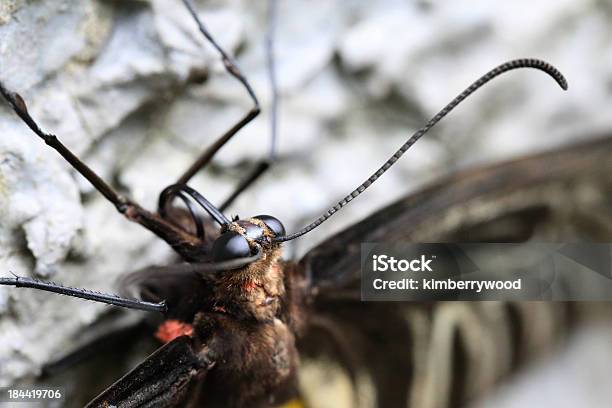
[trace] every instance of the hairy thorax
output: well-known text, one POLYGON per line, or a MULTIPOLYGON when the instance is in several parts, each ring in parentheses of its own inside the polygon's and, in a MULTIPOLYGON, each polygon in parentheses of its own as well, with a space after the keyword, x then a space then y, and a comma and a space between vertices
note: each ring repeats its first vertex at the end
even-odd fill
POLYGON ((260 322, 270 321, 279 315, 282 302, 285 292, 283 271, 280 262, 281 250, 277 248, 263 251, 262 258, 240 270, 232 272, 221 278, 215 290, 214 303, 215 311, 225 312, 239 320, 254 320, 260 322))
MULTIPOLYGON (((210 374, 209 380, 212 389, 223 390, 230 388, 235 398, 228 406, 245 406, 247 400, 254 406, 259 406, 254 401, 269 402, 278 398, 283 399, 282 390, 290 388, 294 385, 298 357, 295 345, 295 337, 289 325, 284 320, 281 308, 284 304, 285 290, 283 269, 280 263, 280 249, 273 249, 262 254, 262 258, 240 270, 229 273, 218 282, 215 293, 213 311, 198 313, 194 323, 196 338, 200 339, 210 360, 217 362, 210 374)), ((227 392, 223 392, 223 398, 227 398, 227 392)), ((214 401, 215 395, 208 395, 214 401)))

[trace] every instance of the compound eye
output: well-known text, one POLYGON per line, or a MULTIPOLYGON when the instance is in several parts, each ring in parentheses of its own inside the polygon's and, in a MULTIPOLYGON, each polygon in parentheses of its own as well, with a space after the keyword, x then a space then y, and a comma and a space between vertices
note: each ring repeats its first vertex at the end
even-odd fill
POLYGON ((286 232, 284 227, 282 223, 276 218, 268 215, 260 215, 253 217, 260 220, 265 223, 268 228, 277 236, 284 236, 286 232))
POLYGON ((252 239, 258 239, 262 237, 264 233, 264 229, 263 228, 259 226, 246 221, 245 221, 240 220, 236 223, 243 228, 244 228, 246 237, 252 239))
POLYGON ((250 256, 250 248, 246 238, 238 233, 233 231, 228 231, 218 237, 213 244, 212 251, 212 257, 215 262, 219 262, 233 259, 242 258, 250 256))

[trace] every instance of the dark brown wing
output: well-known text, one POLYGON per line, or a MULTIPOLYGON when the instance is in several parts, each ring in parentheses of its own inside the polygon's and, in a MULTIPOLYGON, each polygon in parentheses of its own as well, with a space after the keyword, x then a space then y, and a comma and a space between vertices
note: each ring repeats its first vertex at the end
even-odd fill
POLYGON ((179 407, 188 406, 189 398, 194 394, 193 390, 203 379, 212 363, 208 361, 203 361, 193 348, 189 337, 181 336, 161 347, 140 364, 111 386, 87 405, 88 408, 101 407, 107 408, 112 406, 119 407, 179 407))
POLYGON ((299 263, 313 290, 313 317, 309 320, 310 328, 299 346, 306 357, 320 361, 321 353, 349 372, 354 381, 360 383, 363 397, 363 377, 373 390, 370 396, 380 406, 455 407, 475 398, 493 386, 527 356, 550 343, 567 324, 569 308, 561 303, 443 302, 426 304, 367 302, 359 302, 360 246, 362 242, 406 241, 423 242, 518 242, 529 240, 553 241, 611 241, 612 231, 612 139, 606 138, 493 166, 461 172, 385 208, 324 242, 308 253, 299 263))
POLYGON ((538 239, 544 241, 582 240, 607 242, 612 236, 612 176, 612 139, 605 138, 590 142, 493 166, 460 172, 379 211, 322 243, 305 255, 300 263, 312 279, 313 286, 322 288, 344 286, 358 279, 360 268, 360 244, 364 242, 405 241, 426 242, 517 242, 538 239))
POLYGON ((141 299, 152 302, 165 301, 169 312, 163 318, 177 319, 186 322, 191 322, 197 312, 203 309, 207 300, 211 297, 212 284, 210 280, 214 279, 214 275, 204 275, 197 273, 197 268, 192 264, 183 263, 165 266, 153 266, 129 273, 122 278, 118 285, 121 289, 121 294, 127 297, 141 299))
POLYGON ((260 258, 261 252, 252 256, 219 262, 184 263, 162 266, 152 266, 130 273, 123 277, 118 285, 121 289, 121 294, 128 298, 137 298, 156 303, 164 301, 168 307, 164 318, 178 319, 185 322, 191 322, 198 311, 210 309, 213 296, 212 290, 220 276, 228 271, 242 267, 260 258))

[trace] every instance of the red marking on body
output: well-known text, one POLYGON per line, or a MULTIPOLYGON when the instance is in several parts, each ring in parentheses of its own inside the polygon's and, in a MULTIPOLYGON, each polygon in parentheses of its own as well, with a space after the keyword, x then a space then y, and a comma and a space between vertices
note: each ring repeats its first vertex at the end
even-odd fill
POLYGON ((259 286, 253 281, 251 280, 244 282, 243 286, 242 284, 242 289, 246 291, 250 291, 254 289, 259 286))
POLYGON ((154 336, 163 343, 167 343, 183 335, 191 336, 193 333, 193 326, 190 324, 178 321, 179 320, 165 320, 159 327, 154 336))
POLYGON ((278 274, 279 273, 282 271, 281 266, 278 262, 274 262, 271 266, 272 271, 278 274))
POLYGON ((225 313, 227 312, 225 308, 221 306, 216 306, 212 309, 217 312, 225 313))

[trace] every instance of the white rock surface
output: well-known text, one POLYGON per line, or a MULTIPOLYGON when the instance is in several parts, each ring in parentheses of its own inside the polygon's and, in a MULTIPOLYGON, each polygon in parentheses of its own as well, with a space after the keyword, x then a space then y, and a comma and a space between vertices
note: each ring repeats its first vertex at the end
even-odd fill
MULTIPOLYGON (((283 0, 279 12, 277 49, 281 104, 279 163, 273 171, 238 201, 231 212, 246 216, 265 212, 280 217, 291 231, 310 221, 372 173, 412 132, 477 77, 504 60, 528 56, 547 59, 567 75, 571 89, 565 94, 541 72, 515 72, 482 90, 415 147, 365 195, 293 247, 300 254, 325 237, 425 183, 459 167, 496 160, 593 136, 611 127, 612 27, 605 2, 559 0, 501 2, 367 0, 306 2, 283 0)), ((238 119, 250 106, 244 90, 224 72, 216 53, 200 37, 188 15, 176 0, 124 1, 49 0, 42 2, 11 0, 0 3, 0 80, 24 96, 34 117, 58 136, 107 180, 119 180, 136 200, 153 209, 160 189, 174 181, 203 148, 238 119), (210 78, 203 84, 188 84, 191 75, 208 70, 210 78)), ((44 277, 75 286, 112 291, 115 279, 124 272, 152 263, 163 263, 171 254, 164 244, 138 226, 125 221, 50 149, 34 136, 6 107, 0 108, 0 273, 44 277)), ((263 55, 264 2, 234 1, 198 2, 202 17, 218 40, 231 52, 238 51, 238 62, 252 83, 264 107, 263 114, 220 152, 213 171, 203 172, 192 184, 214 202, 221 201, 244 171, 242 164, 264 157, 269 148, 267 107, 270 100, 263 55)), ((105 306, 47 294, 1 287, 0 298, 0 386, 32 374, 62 350, 105 306)))

